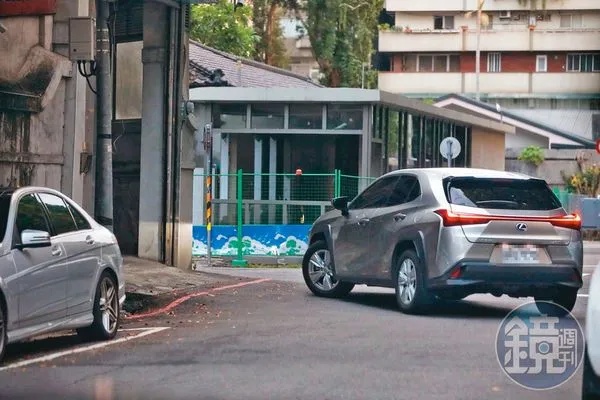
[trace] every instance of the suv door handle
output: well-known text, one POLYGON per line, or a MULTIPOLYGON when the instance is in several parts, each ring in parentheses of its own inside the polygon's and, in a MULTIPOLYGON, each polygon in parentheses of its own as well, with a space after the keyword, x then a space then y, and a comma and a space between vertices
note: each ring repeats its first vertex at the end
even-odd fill
POLYGON ((397 214, 393 216, 395 217, 393 217, 396 222, 403 220, 406 218, 406 214, 400 213, 397 214))
POLYGON ((358 221, 358 225, 362 226, 367 225, 370 221, 371 220, 367 218, 363 218, 358 221))
POLYGON ((56 247, 51 250, 52 257, 53 256, 58 256, 62 255, 62 249, 60 247, 56 247))
POLYGON ((91 245, 95 242, 92 236, 87 236, 85 240, 87 244, 91 245))

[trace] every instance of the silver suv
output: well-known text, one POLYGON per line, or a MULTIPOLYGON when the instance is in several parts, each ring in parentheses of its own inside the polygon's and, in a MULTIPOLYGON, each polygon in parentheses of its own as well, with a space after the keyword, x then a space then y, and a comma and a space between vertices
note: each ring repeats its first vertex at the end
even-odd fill
POLYGON ((461 299, 473 293, 490 293, 496 296, 535 297, 541 312, 549 312, 546 301, 551 301, 571 311, 582 283, 583 250, 580 219, 578 215, 568 215, 545 181, 524 175, 499 171, 463 168, 400 169, 380 177, 350 202, 346 197, 335 198, 332 202, 335 209, 324 214, 314 223, 309 234, 310 244, 303 260, 303 275, 308 288, 317 295, 327 297, 340 297, 349 293, 356 283, 395 288, 397 301, 401 310, 408 313, 424 312, 438 299, 461 299))

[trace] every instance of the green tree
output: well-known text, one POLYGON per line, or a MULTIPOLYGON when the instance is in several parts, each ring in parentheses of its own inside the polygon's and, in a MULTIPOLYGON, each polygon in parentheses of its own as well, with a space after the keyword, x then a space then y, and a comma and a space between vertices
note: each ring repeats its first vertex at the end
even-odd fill
POLYGON ((190 37, 206 45, 225 52, 235 55, 248 58, 253 56, 258 38, 250 24, 250 20, 252 12, 251 7, 239 7, 234 10, 234 4, 225 0, 221 0, 215 4, 202 4, 192 5, 191 9, 190 28, 190 37))
MULTIPOLYGON (((303 31, 309 37, 314 55, 324 76, 322 83, 331 87, 360 87, 362 83, 363 64, 370 65, 370 61, 374 51, 373 45, 377 32, 378 17, 383 7, 383 0, 305 0, 303 7, 303 31)), ((365 87, 372 87, 376 82, 376 72, 365 68, 365 87)))
POLYGON ((289 11, 293 12, 298 10, 299 6, 296 0, 254 0, 252 5, 253 11, 253 23, 254 29, 259 39, 256 48, 255 59, 270 65, 281 67, 287 67, 289 60, 286 51, 281 23, 281 19, 284 14, 289 11))

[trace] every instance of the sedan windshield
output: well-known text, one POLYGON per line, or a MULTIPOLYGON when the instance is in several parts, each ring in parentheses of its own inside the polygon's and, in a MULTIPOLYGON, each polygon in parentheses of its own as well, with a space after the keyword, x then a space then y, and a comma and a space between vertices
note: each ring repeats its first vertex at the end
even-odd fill
POLYGON ((4 195, 0 194, 0 242, 3 241, 7 225, 9 209, 11 197, 10 195, 4 195))

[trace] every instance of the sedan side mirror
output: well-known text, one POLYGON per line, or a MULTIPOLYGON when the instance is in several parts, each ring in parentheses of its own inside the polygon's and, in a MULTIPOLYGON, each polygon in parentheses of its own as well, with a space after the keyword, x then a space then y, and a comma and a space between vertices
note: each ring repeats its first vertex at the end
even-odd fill
POLYGON ((21 234, 21 243, 17 245, 17 249, 34 248, 47 247, 51 246, 51 242, 50 233, 43 231, 25 229, 21 234))
POLYGON ((333 199, 332 202, 332 206, 336 209, 341 211, 343 216, 347 216, 349 214, 348 210, 348 206, 349 198, 345 196, 341 196, 343 197, 338 197, 333 199))

